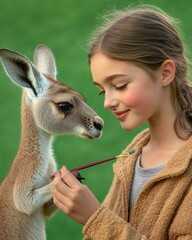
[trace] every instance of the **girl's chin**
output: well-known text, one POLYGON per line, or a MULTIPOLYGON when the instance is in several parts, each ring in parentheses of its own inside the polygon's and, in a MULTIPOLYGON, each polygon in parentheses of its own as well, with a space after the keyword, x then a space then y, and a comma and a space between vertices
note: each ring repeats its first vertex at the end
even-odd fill
POLYGON ((128 124, 121 122, 121 124, 120 122, 121 126, 125 131, 129 131, 134 130, 139 127, 144 123, 142 122, 143 123, 139 123, 137 124, 138 123, 130 124, 131 123, 128 124))
POLYGON ((123 130, 128 131, 130 131, 136 129, 138 127, 126 127, 122 126, 123 130))

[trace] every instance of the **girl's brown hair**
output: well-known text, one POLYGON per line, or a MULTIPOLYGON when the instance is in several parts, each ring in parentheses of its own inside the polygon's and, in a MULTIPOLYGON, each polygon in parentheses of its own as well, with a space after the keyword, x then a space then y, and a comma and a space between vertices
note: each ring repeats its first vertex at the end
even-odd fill
POLYGON ((154 70, 158 69, 166 59, 170 59, 174 61, 176 68, 175 79, 171 82, 172 94, 172 102, 175 109, 178 114, 174 124, 175 131, 180 138, 185 139, 189 137, 192 133, 192 89, 188 81, 188 61, 184 53, 184 48, 178 31, 175 25, 175 20, 166 14, 161 10, 157 8, 149 6, 143 6, 139 8, 122 11, 116 11, 105 16, 104 20, 104 25, 93 34, 89 44, 89 48, 88 59, 90 64, 90 62, 95 53, 101 52, 109 57, 113 59, 122 60, 132 62, 138 65, 153 75, 154 70))

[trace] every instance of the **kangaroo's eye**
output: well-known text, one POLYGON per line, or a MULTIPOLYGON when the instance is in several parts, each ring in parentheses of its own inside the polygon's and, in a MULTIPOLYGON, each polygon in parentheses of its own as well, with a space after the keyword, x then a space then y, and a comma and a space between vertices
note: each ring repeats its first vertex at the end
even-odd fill
POLYGON ((57 103, 57 105, 58 109, 64 112, 66 112, 70 111, 73 107, 73 105, 71 103, 67 102, 63 102, 61 103, 57 103))

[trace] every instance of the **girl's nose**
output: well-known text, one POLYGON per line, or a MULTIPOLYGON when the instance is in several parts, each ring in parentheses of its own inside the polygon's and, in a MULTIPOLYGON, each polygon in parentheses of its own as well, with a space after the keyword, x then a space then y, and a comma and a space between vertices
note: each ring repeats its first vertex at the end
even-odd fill
POLYGON ((114 95, 111 93, 105 92, 105 95, 104 106, 106 109, 110 109, 116 107, 118 104, 118 102, 114 95))

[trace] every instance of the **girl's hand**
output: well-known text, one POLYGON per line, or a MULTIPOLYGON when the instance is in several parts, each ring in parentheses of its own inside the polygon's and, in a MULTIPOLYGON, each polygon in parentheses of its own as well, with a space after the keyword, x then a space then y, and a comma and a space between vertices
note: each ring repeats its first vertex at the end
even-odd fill
POLYGON ((54 195, 53 197, 54 203, 57 207, 74 220, 82 224, 85 224, 89 218, 100 206, 100 204, 96 198, 86 185, 81 184, 71 172, 64 166, 63 166, 60 171, 56 172, 54 181, 55 189, 54 195))

